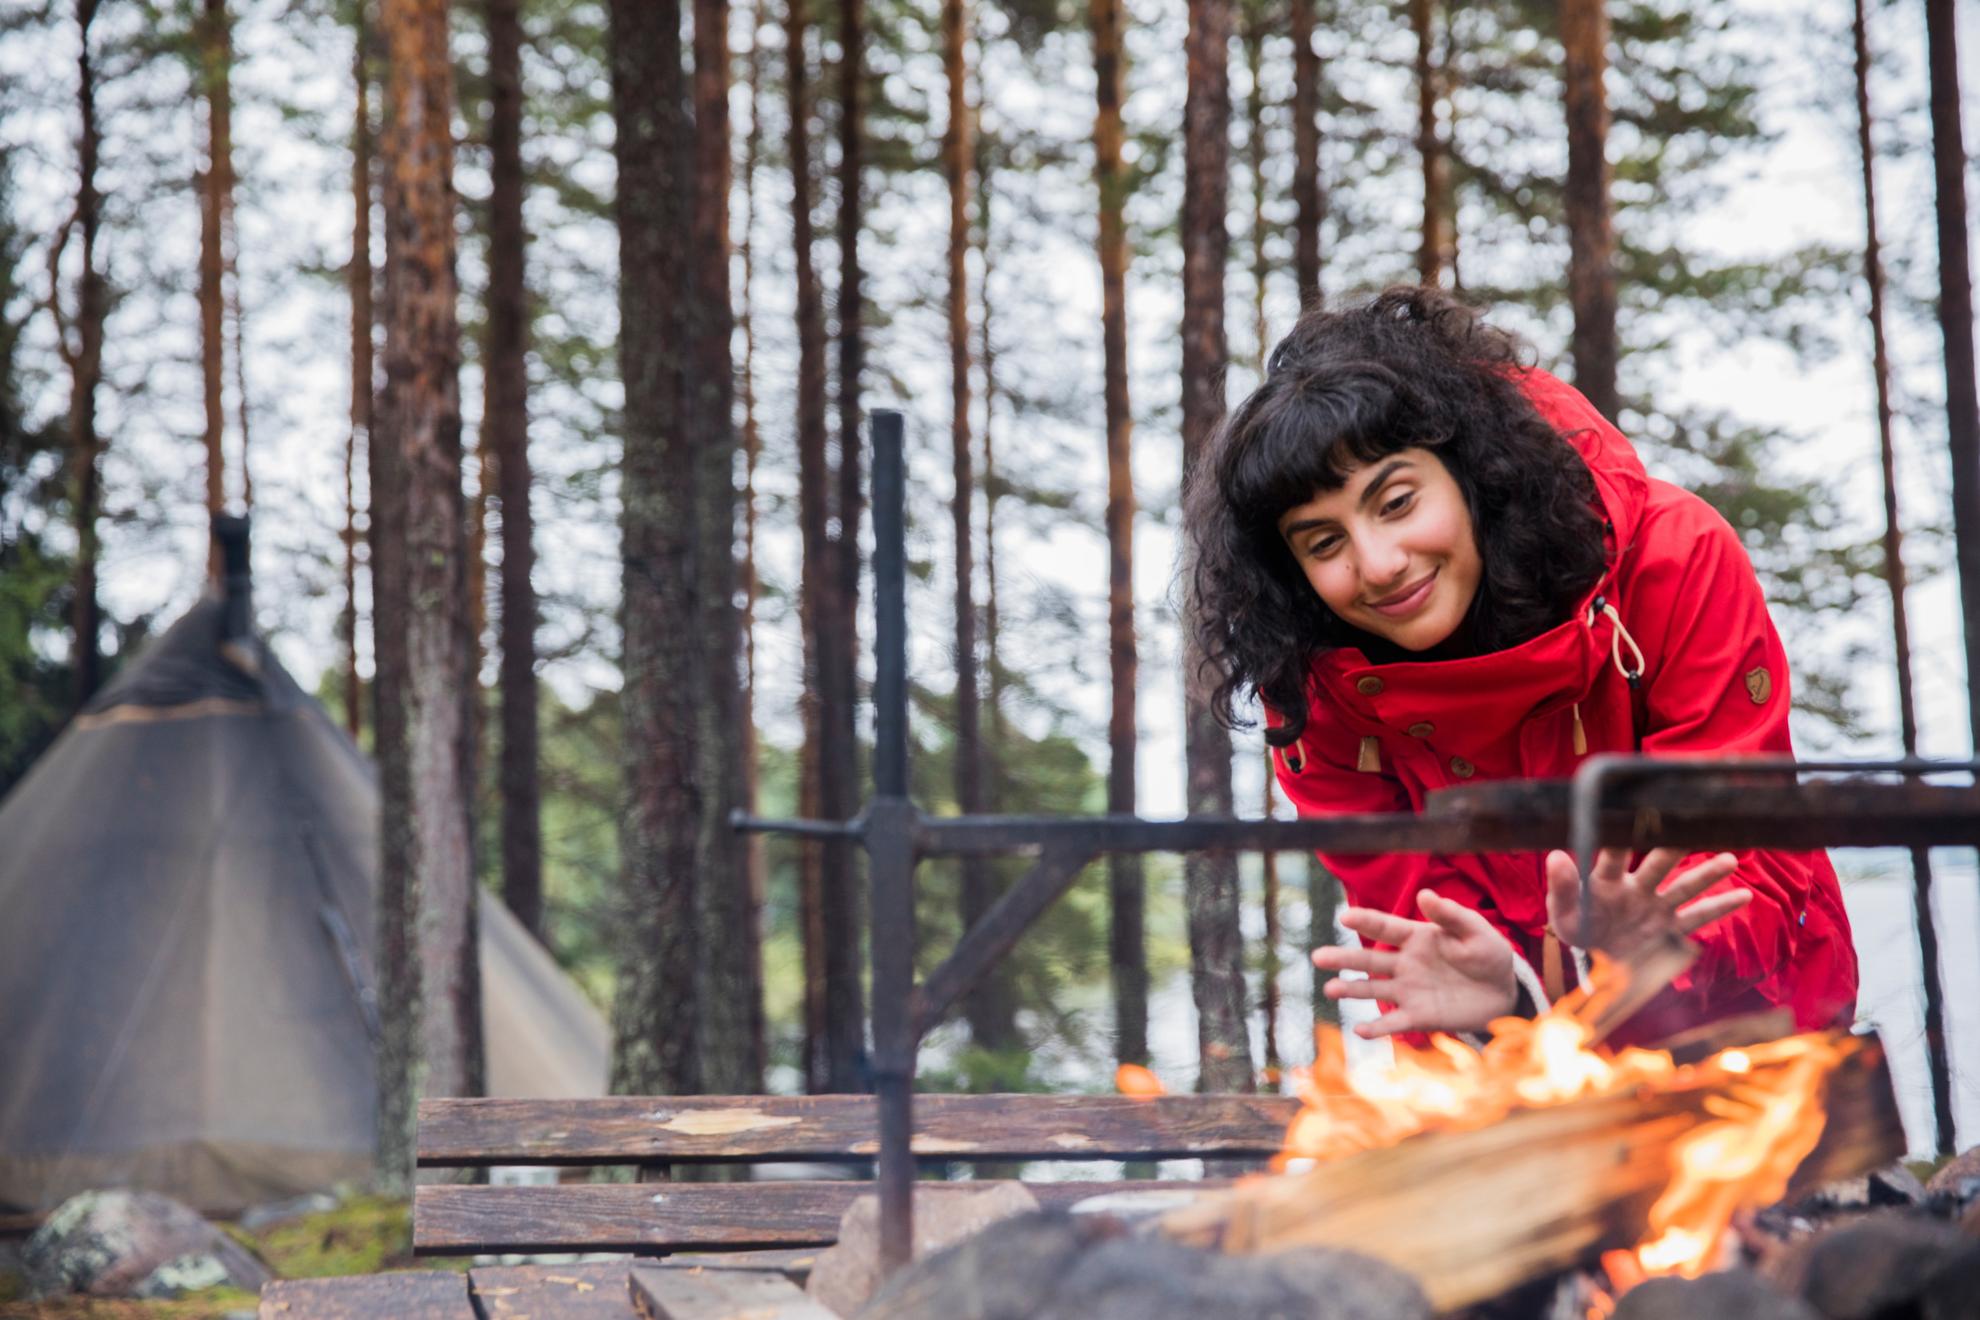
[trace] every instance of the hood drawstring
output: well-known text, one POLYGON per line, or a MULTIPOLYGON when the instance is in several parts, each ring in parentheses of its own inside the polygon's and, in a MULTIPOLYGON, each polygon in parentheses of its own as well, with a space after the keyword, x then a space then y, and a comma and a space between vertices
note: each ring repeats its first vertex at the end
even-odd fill
MULTIPOLYGON (((1602 596, 1597 596, 1591 604, 1587 624, 1591 631, 1598 618, 1606 615, 1613 625, 1611 654, 1612 662, 1634 693, 1639 686, 1645 665, 1643 653, 1628 631, 1615 607, 1602 596), (1625 663, 1622 652, 1626 643, 1633 659, 1634 667, 1625 663)), ((1578 701, 1572 707, 1574 755, 1581 756, 1587 755, 1588 745, 1578 701)))

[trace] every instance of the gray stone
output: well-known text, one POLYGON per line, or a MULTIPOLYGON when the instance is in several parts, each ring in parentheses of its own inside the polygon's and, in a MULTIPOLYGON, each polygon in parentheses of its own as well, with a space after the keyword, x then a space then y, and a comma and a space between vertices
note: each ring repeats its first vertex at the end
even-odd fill
POLYGON ((142 1285, 163 1289, 184 1273, 178 1265, 188 1257, 211 1257, 221 1268, 220 1281, 254 1292, 271 1276, 265 1267, 241 1246, 186 1205, 152 1192, 103 1191, 83 1193, 58 1206, 30 1238, 22 1254, 30 1294, 41 1298, 75 1292, 104 1297, 136 1295, 142 1285))
POLYGON ((1781 1292, 1756 1275, 1746 1271, 1727 1271, 1705 1275, 1697 1279, 1659 1278, 1646 1281, 1622 1296, 1612 1320, 1822 1320, 1821 1315, 1803 1300, 1781 1292))
POLYGON ((281 1201, 251 1207, 242 1214, 239 1221, 241 1228, 255 1234, 267 1227, 309 1215, 325 1213, 335 1210, 339 1203, 338 1198, 328 1193, 308 1193, 281 1201))
POLYGON ((1431 1313, 1427 1299, 1412 1278, 1374 1259, 1338 1249, 1308 1249, 1264 1257, 1225 1256, 1149 1236, 1101 1243, 1077 1258, 1037 1314, 1038 1320, 1202 1320, 1210 1315, 1222 1320, 1428 1320, 1431 1313))
POLYGON ((1954 1157, 1936 1171, 1926 1185, 1927 1193, 1952 1197, 1965 1204, 1980 1199, 1980 1147, 1974 1147, 1954 1157))
MULTIPOLYGON (((1039 1210, 1039 1202, 1021 1183, 1009 1182, 976 1189, 966 1184, 920 1184, 915 1191, 913 1257, 918 1260, 982 1231, 993 1223, 1039 1210)), ((880 1280, 879 1255, 879 1211, 877 1195, 859 1196, 843 1215, 836 1244, 819 1255, 807 1280, 807 1292, 816 1301, 842 1316, 852 1316, 872 1298, 880 1280)))
POLYGON ((1980 1245, 1949 1224, 1914 1214, 1888 1213, 1867 1217, 1822 1231, 1789 1249, 1775 1275, 1777 1284, 1804 1297, 1815 1309, 1832 1320, 1868 1320, 1885 1315, 1967 1317, 1980 1313, 1980 1245))
POLYGON ((1074 1260, 1094 1245, 1122 1236, 1126 1228, 1109 1216, 1049 1210, 1008 1218, 959 1243, 919 1261, 890 1280, 858 1314, 860 1320, 917 1320, 921 1317, 940 1317, 944 1320, 1028 1320, 1039 1313, 1074 1260))

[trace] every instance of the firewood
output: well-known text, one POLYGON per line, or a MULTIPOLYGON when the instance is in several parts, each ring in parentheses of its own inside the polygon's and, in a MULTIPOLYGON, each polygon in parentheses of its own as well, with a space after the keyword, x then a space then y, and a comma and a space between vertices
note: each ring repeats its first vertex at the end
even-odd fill
MULTIPOLYGON (((1315 1244, 1359 1250, 1416 1273, 1439 1311, 1449 1311, 1501 1295, 1529 1280, 1591 1260, 1603 1250, 1632 1246, 1644 1235, 1649 1208, 1671 1179, 1671 1146, 1705 1119, 1725 1088, 1696 1082, 1671 1089, 1626 1093, 1521 1111, 1481 1128, 1424 1132, 1390 1147, 1357 1153, 1300 1174, 1253 1180, 1165 1216, 1161 1231, 1186 1242, 1241 1253, 1266 1253, 1315 1244)), ((1901 1156, 1905 1146, 1883 1051, 1873 1036, 1843 1040, 1844 1057, 1827 1081, 1826 1124, 1819 1146, 1803 1163, 1795 1183, 1854 1175, 1901 1156)))

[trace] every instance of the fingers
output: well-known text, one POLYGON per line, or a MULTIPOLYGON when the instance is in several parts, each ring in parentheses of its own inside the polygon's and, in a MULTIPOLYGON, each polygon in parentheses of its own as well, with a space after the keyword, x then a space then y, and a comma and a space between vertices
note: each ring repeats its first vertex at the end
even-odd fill
POLYGON ((1446 898, 1428 889, 1418 891, 1417 897, 1419 910, 1447 934, 1459 939, 1473 938, 1482 933, 1494 933, 1490 923, 1480 914, 1466 905, 1446 898))
MULTIPOLYGON (((1597 859, 1591 871, 1591 883, 1616 884, 1622 882, 1628 874, 1629 849, 1603 848, 1598 851, 1597 859)), ((1573 858, 1569 857, 1569 865, 1573 866, 1573 858)))
POLYGON ((1722 852, 1683 872, 1657 890, 1658 894, 1674 907, 1686 903, 1704 893, 1721 880, 1733 873, 1738 861, 1734 854, 1722 852))
POLYGON ((1676 912, 1676 920, 1681 933, 1690 934, 1747 905, 1755 897, 1749 889, 1737 889, 1701 899, 1676 912))
POLYGON ((1398 947, 1414 932, 1421 929, 1427 924, 1371 909, 1352 907, 1343 912, 1340 919, 1342 925, 1366 939, 1398 947))
POLYGON ((1393 952, 1364 948, 1348 948, 1332 945, 1315 948, 1310 956, 1316 968, 1331 971, 1356 971, 1383 977, 1392 975, 1395 967, 1397 955, 1393 952))
POLYGON ((1363 1039, 1372 1040, 1412 1031, 1427 1029, 1406 1010, 1398 1009, 1382 1015, 1373 1021, 1356 1026, 1356 1034, 1363 1039))
POLYGON ((1336 978, 1327 982, 1323 989, 1328 998, 1337 1000, 1344 999, 1381 1000, 1394 1002, 1397 994, 1394 980, 1350 980, 1336 978))

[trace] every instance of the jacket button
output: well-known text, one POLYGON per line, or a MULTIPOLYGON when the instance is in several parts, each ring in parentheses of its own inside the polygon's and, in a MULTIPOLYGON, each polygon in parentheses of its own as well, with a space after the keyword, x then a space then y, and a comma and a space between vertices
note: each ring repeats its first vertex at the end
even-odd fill
POLYGON ((1375 696, 1382 693, 1385 685, 1382 679, 1376 676, 1368 675, 1359 679, 1356 684, 1356 691, 1365 696, 1375 696))
POLYGON ((1475 766, 1463 757, 1453 757, 1450 762, 1450 769, 1455 776, 1461 779, 1467 779, 1475 775, 1475 766))
POLYGON ((1409 736, 1421 739, 1430 737, 1434 732, 1434 725, 1429 722, 1419 722, 1409 726, 1405 731, 1409 736))

